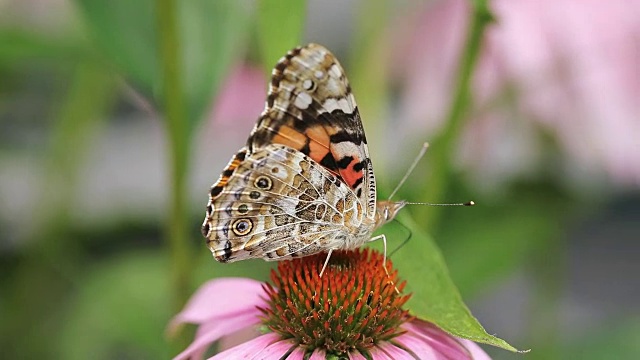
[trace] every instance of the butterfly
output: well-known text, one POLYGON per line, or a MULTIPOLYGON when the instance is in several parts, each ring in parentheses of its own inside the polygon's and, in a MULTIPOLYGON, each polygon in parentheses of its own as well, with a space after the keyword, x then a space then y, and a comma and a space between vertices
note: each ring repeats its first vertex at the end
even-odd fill
POLYGON ((357 248, 370 241, 382 238, 386 242, 384 235, 372 237, 373 231, 393 219, 406 202, 402 201, 376 201, 376 181, 363 126, 354 97, 342 66, 331 52, 321 45, 311 43, 288 52, 273 69, 265 108, 254 127, 245 146, 234 155, 210 190, 205 219, 201 229, 214 258, 223 263, 255 258, 275 261, 327 252, 327 263, 332 251, 357 248))

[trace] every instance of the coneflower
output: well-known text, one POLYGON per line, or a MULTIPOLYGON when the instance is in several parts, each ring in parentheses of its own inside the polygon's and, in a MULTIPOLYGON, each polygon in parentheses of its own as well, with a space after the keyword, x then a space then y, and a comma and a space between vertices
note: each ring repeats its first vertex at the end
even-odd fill
POLYGON ((411 295, 403 293, 405 283, 400 280, 388 259, 384 270, 382 255, 376 251, 360 250, 334 252, 323 276, 318 276, 327 254, 322 254, 278 263, 277 269, 271 272, 271 284, 247 279, 217 279, 204 284, 172 322, 171 327, 187 322, 199 325, 194 342, 174 359, 201 359, 212 344, 231 334, 248 327, 261 327, 266 333, 214 355, 212 359, 452 359, 490 359, 474 342, 451 336, 432 324, 409 315, 403 306, 411 295))

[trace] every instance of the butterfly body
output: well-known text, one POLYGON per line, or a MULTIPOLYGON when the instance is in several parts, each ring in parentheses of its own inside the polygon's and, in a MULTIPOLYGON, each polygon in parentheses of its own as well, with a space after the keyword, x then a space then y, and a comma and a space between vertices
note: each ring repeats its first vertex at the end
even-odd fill
POLYGON ((294 49, 281 59, 274 69, 266 107, 253 130, 246 145, 233 157, 211 190, 202 232, 216 260, 223 262, 229 262, 252 258, 279 260, 315 254, 324 251, 357 248, 369 241, 374 230, 393 218, 404 202, 376 201, 375 179, 362 124, 350 87, 341 66, 330 52, 320 45, 310 44, 305 47, 294 49))

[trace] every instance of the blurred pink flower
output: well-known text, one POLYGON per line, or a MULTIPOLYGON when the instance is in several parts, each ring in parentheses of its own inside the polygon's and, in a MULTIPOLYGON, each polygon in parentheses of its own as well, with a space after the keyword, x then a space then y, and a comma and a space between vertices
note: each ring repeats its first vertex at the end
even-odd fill
MULTIPOLYGON (((303 359, 306 352, 312 351, 310 359, 324 359, 327 353, 318 340, 327 335, 335 347, 350 345, 345 348, 350 359, 366 359, 362 351, 373 359, 489 359, 488 355, 477 345, 471 341, 452 337, 428 322, 413 318, 399 308, 410 296, 397 294, 393 285, 396 281, 395 276, 390 270, 392 280, 379 266, 369 265, 367 269, 358 268, 359 276, 345 270, 344 262, 338 267, 329 266, 322 279, 317 275, 326 255, 320 255, 287 262, 280 262, 277 276, 274 271, 271 278, 284 291, 254 280, 238 278, 223 278, 210 281, 201 286, 182 311, 171 321, 170 329, 174 329, 184 322, 198 325, 195 341, 174 359, 201 359, 213 343, 241 330, 261 325, 270 331, 221 352, 210 359, 303 359), (333 302, 323 300, 330 285, 329 295, 337 305, 325 312, 331 314, 328 318, 319 311, 333 302), (328 326, 330 322, 340 318, 343 307, 345 319, 336 322, 343 325, 328 326), (371 338, 367 335, 371 329, 384 332, 371 338), (364 350, 353 350, 354 339, 357 349, 364 343, 368 344, 364 350), (306 330, 295 330, 300 320, 306 330), (300 299, 310 293, 319 294, 305 300, 300 299), (372 291, 361 291, 361 286, 366 286, 372 291), (315 335, 308 339, 309 327, 315 335), (367 299, 357 298, 369 295, 367 299), (374 340, 380 334, 379 341, 374 340)), ((336 255, 360 263, 377 264, 383 259, 379 253, 364 251, 354 251, 336 255)), ((400 291, 405 285, 399 284, 400 291)))
MULTIPOLYGON (((208 114, 206 120, 198 131, 193 165, 196 170, 194 177, 195 182, 193 189, 200 189, 209 184, 218 175, 217 171, 225 166, 227 162, 226 155, 220 156, 241 147, 245 144, 249 133, 263 110, 266 97, 267 83, 263 69, 244 64, 239 64, 230 70, 222 84, 208 114)), ((196 191, 192 196, 201 196, 196 191)))
POLYGON ((263 71, 259 68, 246 65, 236 67, 232 70, 220 89, 217 97, 213 106, 213 111, 210 117, 218 126, 233 125, 239 121, 253 124, 263 110, 266 97, 266 79, 263 71))
MULTIPOLYGON (((544 132, 552 134, 567 157, 564 168, 575 170, 576 178, 603 169, 616 183, 639 186, 640 179, 640 43, 640 1, 612 0, 605 4, 596 0, 519 0, 492 0, 489 5, 498 22, 489 26, 473 82, 473 118, 463 137, 464 168, 505 174, 523 172, 545 153, 543 139, 532 135, 544 132)), ((403 57, 396 60, 406 85, 401 100, 401 117, 407 119, 407 134, 421 130, 434 131, 442 125, 450 99, 455 73, 470 17, 470 3, 464 0, 449 0, 429 4, 399 36, 407 41, 393 52, 403 57)))

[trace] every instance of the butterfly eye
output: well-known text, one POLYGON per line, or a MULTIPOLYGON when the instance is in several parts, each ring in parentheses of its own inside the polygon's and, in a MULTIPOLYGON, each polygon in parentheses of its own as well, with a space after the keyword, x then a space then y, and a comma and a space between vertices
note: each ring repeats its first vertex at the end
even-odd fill
POLYGON ((272 188, 272 183, 271 179, 265 176, 259 176, 255 181, 255 186, 261 189, 268 190, 272 188))
POLYGON ((232 228, 234 233, 239 236, 247 235, 252 229, 253 225, 249 219, 238 219, 233 223, 232 228))

